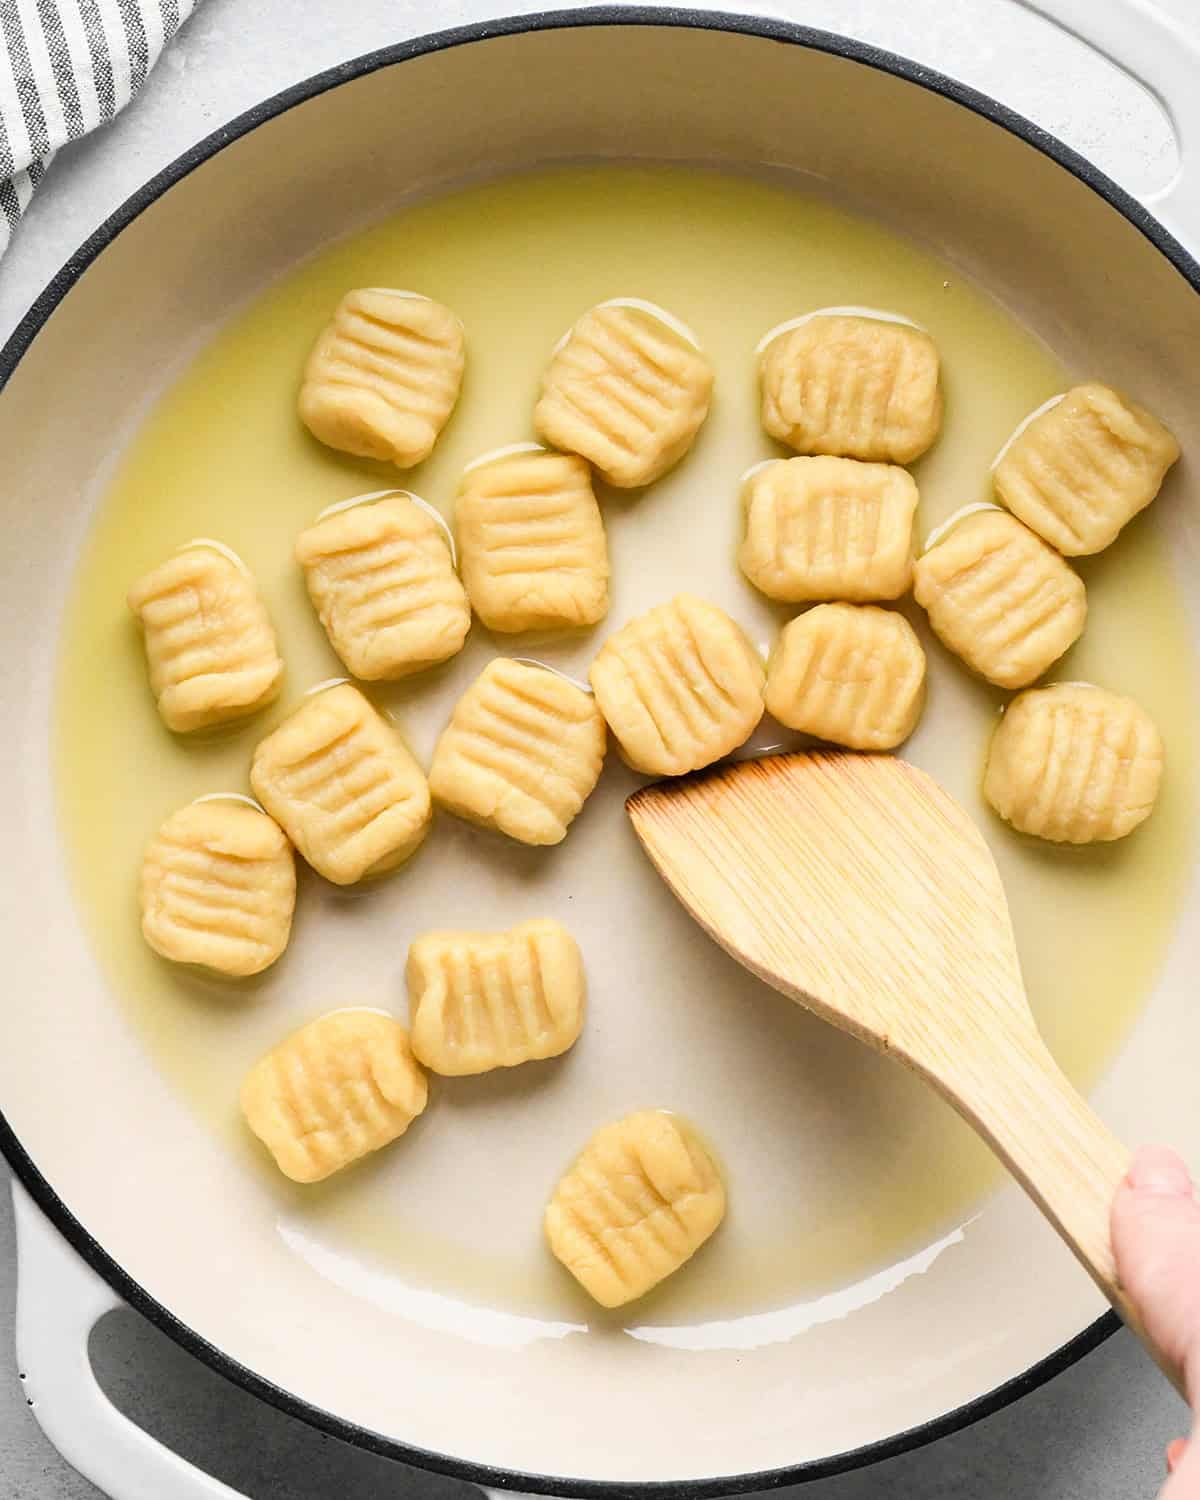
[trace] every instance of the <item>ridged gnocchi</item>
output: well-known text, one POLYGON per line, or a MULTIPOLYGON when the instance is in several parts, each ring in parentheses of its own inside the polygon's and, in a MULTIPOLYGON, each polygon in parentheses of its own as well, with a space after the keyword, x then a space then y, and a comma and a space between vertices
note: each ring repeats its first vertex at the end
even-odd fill
POLYGON ((589 460, 608 483, 623 488, 646 486, 673 467, 686 454, 708 413, 714 377, 710 361, 674 323, 645 306, 619 301, 598 305, 582 315, 550 360, 534 415, 535 428, 545 443, 589 460))
POLYGON ((1010 703, 991 741, 984 783, 984 796, 998 814, 1019 831, 1057 842, 1080 844, 1121 839, 1151 815, 1160 787, 1164 763, 1163 739, 1149 715, 1131 699, 1089 684, 1063 683, 1024 692, 1010 703))
POLYGON ((335 651, 352 675, 365 680, 398 679, 444 661, 461 650, 470 626, 471 613, 465 590, 455 571, 447 537, 431 514, 407 495, 399 493, 330 513, 299 535, 295 548, 311 600, 335 651))
POLYGON ((175 962, 201 965, 229 976, 246 977, 260 973, 280 958, 289 940, 296 896, 296 877, 291 845, 275 822, 260 810, 236 798, 205 798, 181 808, 167 818, 145 848, 140 881, 141 928, 148 944, 160 955, 175 962))
POLYGON ((560 1055, 575 1043, 583 1027, 585 1004, 585 977, 578 944, 560 922, 532 919, 503 932, 437 931, 418 937, 410 946, 406 972, 411 1011, 411 1041, 414 1054, 428 1069, 443 1075, 469 1075, 560 1055))
POLYGON ((918 502, 917 486, 910 475, 899 466, 827 456, 812 456, 769 462, 748 476, 742 492, 746 528, 737 560, 749 582, 772 599, 795 603, 829 600, 862 601, 895 599, 908 590, 912 579, 913 524, 918 502))
POLYGON ((1067 392, 1063 399, 1039 414, 1013 439, 996 464, 993 475, 996 494, 1011 511, 1060 552, 1069 556, 1094 554, 1112 543, 1124 525, 1156 497, 1166 473, 1181 452, 1175 438, 1152 414, 1101 383, 1089 382, 1067 392))
POLYGON ((630 767, 652 775, 682 775, 712 763, 747 741, 763 715, 764 664, 742 629, 720 608, 691 594, 684 593, 632 620, 607 640, 591 666, 590 678, 600 709, 630 767))
POLYGON ((923 709, 926 666, 925 655, 911 626, 901 614, 875 606, 835 603, 818 605, 785 625, 768 662, 765 698, 768 711, 785 726, 856 750, 883 751, 896 747, 911 735, 923 709))
POLYGON ((405 1029, 389 1015, 364 1008, 333 1011, 299 1029, 259 1061, 244 1079, 240 1095, 241 1110, 250 1129, 268 1148, 281 1172, 296 1183, 318 1182, 400 1137, 427 1106, 427 1079, 413 1056, 405 1029))
POLYGON ((612 1309, 639 1298, 686 1263, 722 1223, 727 1199, 719 1170, 695 1131, 680 1118, 662 1111, 642 1111, 599 1129, 558 1185, 544 1215, 544 1230, 550 1250, 598 1304, 612 1309))
POLYGON ((857 315, 817 314, 778 334, 763 351, 760 366, 762 424, 769 435, 803 454, 836 456, 898 464, 910 463, 931 447, 940 430, 943 406, 937 347, 928 333, 908 324, 857 315))
POLYGON ((1063 558, 1011 514, 995 510, 982 510, 956 521, 946 535, 916 560, 913 591, 938 638, 976 672, 998 686, 1013 690, 1029 685, 1059 659, 1081 635, 1088 615, 1085 584, 1063 558))
POLYGON ((197 542, 184 547, 132 586, 127 604, 142 625, 151 687, 163 722, 174 732, 188 732, 239 719, 257 711, 278 696, 283 670, 274 630, 253 577, 242 563, 223 546, 197 542))
POLYGON ((586 461, 576 456, 541 451, 512 453, 470 469, 464 476, 454 511, 463 578, 474 610, 487 629, 509 633, 537 629, 591 626, 604 617, 608 608, 609 563, 605 530, 586 461))
POLYGON ((506 658, 493 659, 459 701, 435 748, 429 783, 435 801, 449 812, 530 845, 559 844, 599 778, 606 746, 605 723, 591 695, 552 671, 506 658))
POLYGON ((308 358, 299 397, 299 416, 314 436, 329 446, 361 457, 389 461, 401 468, 413 467, 429 456, 458 399, 465 363, 465 337, 460 321, 447 307, 423 296, 381 288, 365 288, 346 293, 308 358))
POLYGON ((353 685, 342 683, 311 696, 255 749, 249 777, 256 797, 282 827, 306 861, 326 879, 342 886, 394 868, 412 855, 428 833, 432 815, 429 788, 422 770, 397 734, 353 685))

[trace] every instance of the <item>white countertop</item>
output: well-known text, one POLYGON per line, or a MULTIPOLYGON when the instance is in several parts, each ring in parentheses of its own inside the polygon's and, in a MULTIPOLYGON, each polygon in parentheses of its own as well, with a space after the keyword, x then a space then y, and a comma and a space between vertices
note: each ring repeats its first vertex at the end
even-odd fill
MULTIPOLYGON (((0 266, 0 343, 68 255, 127 195, 190 145, 248 107, 316 71, 406 37, 495 15, 546 9, 527 0, 255 0, 205 0, 135 102, 112 126, 59 156, 0 266)), ((952 1500, 1077 1500, 1121 1500, 1153 1494, 1161 1477, 1163 1445, 1182 1430, 1180 1406, 1131 1338, 1122 1333, 1034 1395, 958 1435, 887 1464, 803 1488, 804 1500, 865 1500, 890 1494, 952 1500)), ((1115 69, 1010 0, 905 0, 775 0, 770 9, 812 26, 856 36, 931 64, 998 97, 1083 151, 1134 192, 1150 190, 1170 175, 1175 148, 1163 115, 1146 94, 1115 69)), ((471 1487, 414 1473, 342 1446, 262 1406, 200 1366, 131 1313, 107 1322, 92 1343, 100 1381, 125 1409, 182 1453, 256 1500, 378 1500, 392 1492, 417 1497, 472 1493, 471 1487)), ((99 1493, 67 1468, 42 1437, 24 1401, 11 1351, 16 1268, 10 1202, 0 1189, 0 1495, 12 1500, 83 1500, 99 1493)), ((1158 0, 1163 9, 1186 20, 1194 0, 1158 0)))

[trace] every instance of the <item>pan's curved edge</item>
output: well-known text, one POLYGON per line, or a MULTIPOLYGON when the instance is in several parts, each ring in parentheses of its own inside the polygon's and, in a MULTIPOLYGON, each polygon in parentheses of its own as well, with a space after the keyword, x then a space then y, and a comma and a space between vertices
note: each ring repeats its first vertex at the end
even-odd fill
POLYGON ((242 1366, 176 1317, 124 1271, 98 1243, 51 1188, 0 1113, 0 1151, 34 1201, 87 1264, 109 1284, 125 1302, 189 1353, 229 1380, 281 1412, 331 1436, 379 1456, 492 1489, 561 1496, 566 1500, 718 1500, 728 1496, 757 1493, 832 1477, 902 1455, 966 1428, 1028 1395, 1096 1349, 1123 1326, 1115 1313, 1109 1310, 1077 1336, 1020 1375, 948 1413, 883 1440, 824 1458, 781 1468, 707 1480, 659 1481, 636 1483, 577 1480, 495 1468, 433 1452, 389 1438, 316 1407, 242 1366))
MULTIPOLYGON (((569 11, 553 11, 472 24, 379 49, 297 83, 242 114, 183 153, 129 197, 87 239, 51 279, 0 351, 0 392, 47 319, 105 248, 161 195, 225 147, 265 123, 339 85, 401 62, 490 38, 590 26, 662 26, 740 34, 842 57, 923 87, 992 122, 1052 159, 1104 199, 1156 247, 1194 289, 1200 292, 1200 264, 1147 208, 1079 153, 1021 115, 955 79, 874 46, 783 20, 677 7, 600 5, 569 11)), ((723 1496, 770 1490, 830 1477, 904 1454, 967 1427, 1027 1395, 1095 1349, 1122 1326, 1110 1310, 1032 1368, 950 1412, 878 1442, 824 1458, 774 1470, 697 1480, 635 1483, 579 1480, 497 1469, 429 1451, 384 1436, 313 1406, 236 1362, 174 1316, 122 1269, 88 1232, 50 1185, 0 1112, 0 1153, 39 1207, 85 1261, 130 1305, 187 1351, 226 1378, 287 1415, 366 1451, 489 1488, 565 1496, 573 1500, 613 1500, 633 1494, 646 1500, 717 1500, 723 1496)))

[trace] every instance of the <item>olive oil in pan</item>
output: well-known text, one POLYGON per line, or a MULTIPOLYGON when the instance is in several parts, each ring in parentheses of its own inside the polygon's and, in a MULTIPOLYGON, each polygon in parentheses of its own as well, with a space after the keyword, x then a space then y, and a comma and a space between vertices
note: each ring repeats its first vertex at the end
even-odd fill
MULTIPOLYGON (((480 453, 532 439, 531 412, 549 351, 583 310, 612 297, 655 301, 693 329, 718 370, 713 412, 685 463, 646 493, 601 493, 614 569, 611 616, 593 632, 493 640, 477 624, 462 655, 432 673, 368 691, 396 720, 424 764, 456 699, 494 653, 535 657, 582 679, 601 640, 630 616, 686 587, 727 607, 765 647, 790 610, 765 602, 736 572, 740 475, 755 462, 782 455, 758 426, 755 343, 772 326, 813 308, 853 305, 896 311, 929 329, 942 351, 947 401, 943 438, 914 468, 921 489, 920 536, 964 504, 988 498, 990 461, 1022 416, 1070 382, 1047 348, 955 272, 876 226, 776 184, 687 170, 590 167, 533 174, 429 201, 332 248, 270 288, 216 337, 149 414, 100 507, 69 600, 57 690, 57 762, 63 832, 80 906, 113 997, 174 1089, 240 1158, 289 1235, 447 1296, 576 1321, 587 1314, 581 1295, 541 1245, 540 1213, 560 1173, 598 1125, 636 1109, 665 1106, 691 1117, 713 1142, 729 1174, 730 1217, 687 1271, 626 1320, 694 1323, 806 1300, 899 1262, 970 1216, 1001 1176, 982 1147, 922 1084, 752 981, 689 923, 639 854, 621 807, 636 781, 612 753, 598 789, 560 848, 526 850, 441 815, 424 848, 391 878, 340 892, 303 873, 291 949, 271 972, 247 984, 220 983, 161 963, 140 939, 135 891, 142 845, 169 811, 200 794, 244 790, 252 747, 313 684, 345 675, 307 602, 293 538, 330 504, 399 484, 451 515, 458 475, 480 453), (433 1080, 431 1107, 400 1142, 337 1179, 302 1190, 281 1180, 237 1118, 237 1089, 248 1066, 294 1027, 336 1005, 378 1005, 403 1017, 406 944, 431 926, 501 927, 534 916, 558 917, 579 937, 589 974, 589 1023, 566 1058, 473 1079, 433 1080), (449 304, 467 326, 468 366, 462 400, 430 461, 406 473, 321 448, 294 414, 299 373, 311 343, 347 288, 377 284, 410 286, 449 304), (175 739, 158 722, 125 593, 132 580, 195 535, 232 546, 256 575, 278 631, 288 673, 280 703, 230 731, 198 740, 175 739)), ((1006 881, 1032 1001, 1051 1047, 1081 1085, 1099 1075, 1155 982, 1195 841, 1195 700, 1186 625, 1151 510, 1108 552, 1081 565, 1092 595, 1088 630, 1056 674, 1134 693, 1162 727, 1170 761, 1162 804, 1147 826, 1122 845, 1064 851, 1015 837, 986 810, 978 793, 987 738, 1005 696, 974 680, 927 635, 932 680, 926 717, 905 753, 939 777, 982 821, 1006 881)), ((766 725, 760 743, 790 741, 766 725)))

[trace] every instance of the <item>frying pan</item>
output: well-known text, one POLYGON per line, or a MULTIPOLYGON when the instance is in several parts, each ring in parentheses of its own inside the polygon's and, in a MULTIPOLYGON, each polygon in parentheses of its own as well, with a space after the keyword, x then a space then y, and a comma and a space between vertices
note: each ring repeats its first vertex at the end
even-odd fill
MULTIPOLYGON (((0 355, 4 546, 0 553, 0 687, 6 707, 0 773, 8 835, 0 913, 9 984, 0 1067, 0 1144, 15 1173, 22 1274, 18 1324, 20 1363, 39 1421, 65 1456, 117 1500, 229 1500, 233 1493, 160 1448, 108 1405, 86 1365, 88 1331, 119 1300, 132 1304, 196 1356, 267 1401, 351 1443, 494 1488, 584 1496, 642 1492, 701 1497, 793 1483, 869 1463, 940 1436, 990 1413, 1081 1357, 1117 1326, 1064 1251, 1015 1192, 998 1192, 952 1248, 860 1306, 821 1307, 788 1331, 765 1326, 702 1349, 675 1342, 536 1335, 465 1305, 454 1322, 389 1313, 301 1263, 280 1238, 256 1188, 178 1102, 105 992, 73 905, 57 836, 49 748, 51 688, 60 614, 87 520, 116 454, 181 357, 274 276, 349 226, 381 216, 409 193, 555 158, 648 158, 802 172, 953 262, 1047 339, 1070 367, 1100 371, 1162 414, 1190 454, 1200 451, 1194 353, 1200 346, 1200 268, 1184 245, 1200 245, 1200 53, 1161 16, 1142 4, 1045 0, 1036 6, 1136 74, 1165 107, 1179 139, 1182 169, 1150 211, 1045 133, 954 81, 856 43, 773 20, 685 10, 602 9, 529 17, 442 34, 367 56, 276 97, 196 147, 135 195, 61 270, 0 355)), ((1194 876, 1155 990, 1095 1094, 1096 1106, 1124 1139, 1165 1138, 1200 1156, 1194 1070, 1200 1024, 1192 980, 1200 960, 1200 888, 1194 876)), ((1151 524, 1164 529, 1200 647, 1200 509, 1186 461, 1151 524)))

